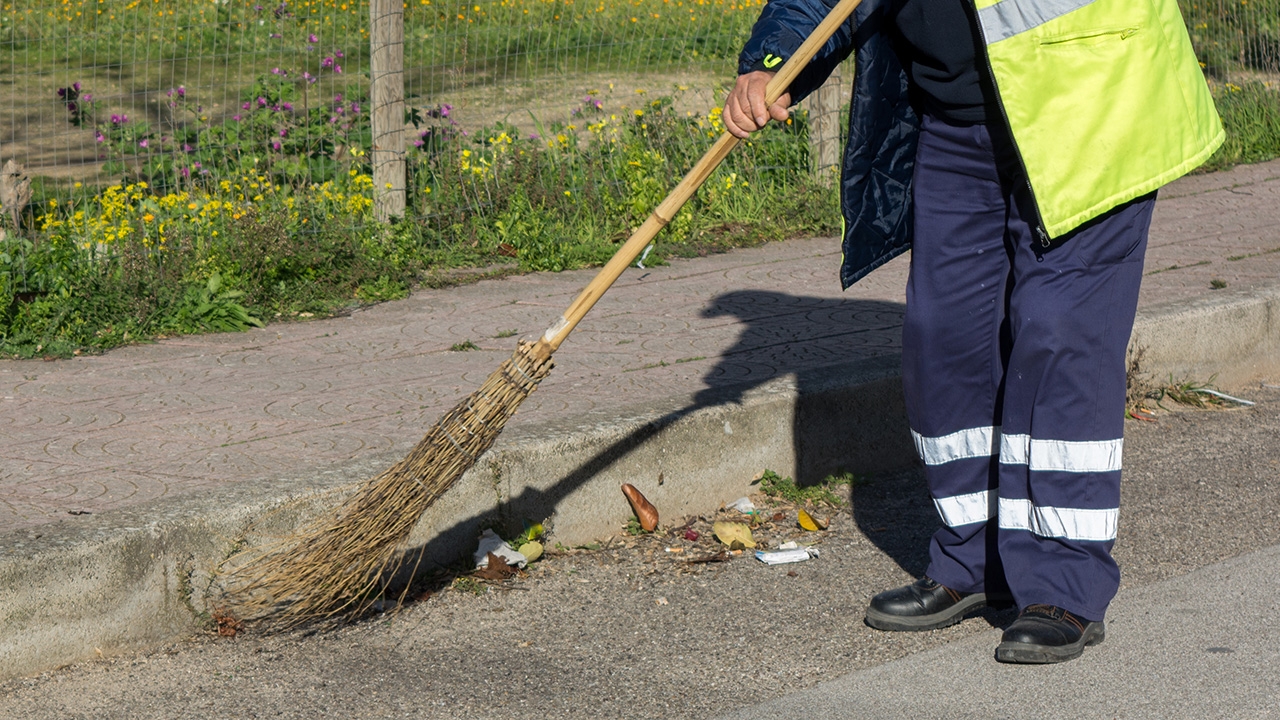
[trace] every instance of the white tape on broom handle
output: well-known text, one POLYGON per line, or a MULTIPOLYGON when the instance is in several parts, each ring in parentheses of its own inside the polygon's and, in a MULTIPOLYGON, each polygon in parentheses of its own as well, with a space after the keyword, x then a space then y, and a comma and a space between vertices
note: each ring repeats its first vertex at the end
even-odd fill
POLYGON ((545 331, 542 338, 545 343, 553 343, 557 336, 565 329, 568 324, 567 318, 562 314, 558 320, 545 331))

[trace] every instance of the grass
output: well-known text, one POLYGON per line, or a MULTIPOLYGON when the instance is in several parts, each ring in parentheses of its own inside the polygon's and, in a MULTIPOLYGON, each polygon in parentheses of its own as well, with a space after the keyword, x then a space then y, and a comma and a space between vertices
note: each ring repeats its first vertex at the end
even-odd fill
POLYGON ((1176 381, 1171 377, 1157 392, 1154 397, 1157 403, 1166 398, 1180 404, 1200 408, 1221 407, 1226 404, 1222 399, 1202 391, 1208 389, 1215 389, 1213 382, 1216 376, 1210 377, 1208 381, 1201 382, 1188 379, 1176 381))
POLYGON ((1253 253, 1249 253, 1229 256, 1225 259, 1229 261, 1237 261, 1270 254, 1280 252, 1280 247, 1268 249, 1253 253))
POLYGON ((761 492, 770 497, 796 504, 823 504, 838 508, 846 504, 846 500, 834 491, 837 487, 851 487, 859 483, 860 479, 852 473, 845 472, 829 475, 816 485, 800 486, 790 477, 783 477, 771 470, 765 469, 758 480, 761 492))
POLYGON ((1240 84, 1226 83, 1215 90, 1215 102, 1226 129, 1226 140, 1216 153, 1200 168, 1198 172, 1210 172, 1226 169, 1238 164, 1256 163, 1280 157, 1280 82, 1266 83, 1259 80, 1240 84))

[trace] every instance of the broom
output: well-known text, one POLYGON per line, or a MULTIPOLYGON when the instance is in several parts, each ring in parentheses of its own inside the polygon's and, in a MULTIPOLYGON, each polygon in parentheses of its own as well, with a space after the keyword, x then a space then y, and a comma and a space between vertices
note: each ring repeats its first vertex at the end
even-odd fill
MULTIPOLYGON (((397 551, 425 511, 493 444, 506 422, 552 368, 552 355, 585 315, 691 197, 739 141, 726 131, 589 283, 560 318, 535 343, 521 342, 510 359, 500 364, 479 389, 448 412, 402 460, 367 482, 334 511, 308 524, 285 539, 252 552, 249 560, 230 572, 227 597, 232 611, 243 618, 275 621, 285 627, 347 613, 360 614, 376 602, 388 572, 398 569, 397 551)), ((861 1, 841 0, 767 85, 766 104, 771 107, 861 1)))

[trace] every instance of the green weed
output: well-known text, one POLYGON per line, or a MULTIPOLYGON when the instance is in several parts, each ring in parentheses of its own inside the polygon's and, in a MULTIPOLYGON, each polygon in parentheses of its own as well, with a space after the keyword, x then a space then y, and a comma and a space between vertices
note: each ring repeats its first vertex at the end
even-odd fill
POLYGON ((813 485, 801 487, 790 477, 782 477, 773 471, 766 469, 758 480, 761 492, 770 497, 797 504, 811 504, 822 503, 834 507, 840 507, 846 504, 845 500, 832 489, 839 487, 857 485, 860 479, 852 473, 840 473, 827 476, 822 482, 813 485))
POLYGON ((488 589, 484 584, 469 576, 459 576, 454 579, 450 586, 451 589, 475 595, 482 595, 486 593, 488 589))
POLYGON ((1155 395, 1157 403, 1166 398, 1181 404, 1199 408, 1218 407, 1225 405, 1222 399, 1210 394, 1200 391, 1207 389, 1214 389, 1213 382, 1217 375, 1210 377, 1208 381, 1202 382, 1185 379, 1181 381, 1175 381, 1171 376, 1168 381, 1155 395))

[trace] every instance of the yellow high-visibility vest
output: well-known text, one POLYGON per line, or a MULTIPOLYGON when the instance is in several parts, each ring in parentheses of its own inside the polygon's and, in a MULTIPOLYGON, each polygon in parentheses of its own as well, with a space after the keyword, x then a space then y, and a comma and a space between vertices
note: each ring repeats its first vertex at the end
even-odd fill
POLYGON ((987 57, 998 92, 1000 105, 1021 157, 1045 230, 1052 239, 1123 203, 1149 193, 1206 161, 1223 141, 1225 134, 1175 0, 975 0, 987 57))

